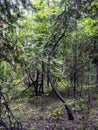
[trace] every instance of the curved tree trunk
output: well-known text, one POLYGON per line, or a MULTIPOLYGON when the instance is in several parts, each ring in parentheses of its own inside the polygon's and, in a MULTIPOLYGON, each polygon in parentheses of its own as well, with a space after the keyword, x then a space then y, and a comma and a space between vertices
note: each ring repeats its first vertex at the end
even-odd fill
POLYGON ((48 65, 47 69, 48 67, 48 77, 49 75, 48 79, 49 77, 49 81, 51 85, 51 86, 59 99, 63 102, 66 109, 68 113, 69 120, 74 120, 74 118, 71 107, 68 105, 67 105, 65 100, 59 92, 56 87, 54 82, 53 81, 52 76, 50 70, 50 65, 48 65))
POLYGON ((58 37, 57 42, 56 40, 54 45, 52 45, 52 47, 49 52, 48 55, 48 65, 47 66, 48 78, 51 86, 54 91, 59 99, 61 100, 64 105, 66 109, 68 114, 69 120, 74 120, 74 118, 71 107, 68 105, 67 104, 65 100, 62 96, 57 89, 53 80, 52 77, 50 69, 50 65, 51 57, 52 57, 57 46, 61 39, 64 37, 67 26, 64 28, 64 30, 60 37, 58 37))

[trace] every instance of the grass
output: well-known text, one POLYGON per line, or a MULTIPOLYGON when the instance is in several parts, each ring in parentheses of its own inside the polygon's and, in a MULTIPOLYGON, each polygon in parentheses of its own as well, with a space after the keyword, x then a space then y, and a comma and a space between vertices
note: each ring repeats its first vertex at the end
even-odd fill
MULTIPOLYGON (((67 102, 67 103, 71 105, 73 109, 75 120, 75 122, 69 121, 67 115, 67 113, 64 106, 59 100, 55 94, 51 89, 45 88, 45 94, 41 96, 36 97, 32 92, 31 89, 29 89, 24 93, 21 95, 20 94, 23 90, 24 89, 25 89, 23 85, 19 86, 18 85, 16 89, 15 87, 15 93, 20 96, 16 96, 18 97, 10 103, 10 107, 13 112, 13 113, 17 119, 19 119, 23 124, 24 130, 52 130, 50 129, 57 130, 83 130, 85 126, 85 130, 89 130, 91 127, 91 125, 93 129, 91 130, 97 130, 98 112, 98 95, 93 93, 91 96, 91 100, 90 104, 88 102, 88 92, 86 88, 84 89, 83 90, 83 91, 81 98, 77 92, 77 98, 75 99, 74 100, 73 95, 69 97, 66 96, 66 89, 65 87, 61 89, 61 93, 65 98, 67 102), (95 100, 93 100, 92 96, 96 97, 95 100), (92 105, 94 101, 96 101, 95 102, 95 106, 92 105), (89 105, 90 105, 89 110, 88 107, 89 105)), ((95 91, 93 87, 90 87, 90 92, 95 91)), ((10 91, 9 95, 13 95, 14 93, 14 88, 13 91, 10 91)), ((73 90, 70 87, 70 89, 71 94, 73 90)))

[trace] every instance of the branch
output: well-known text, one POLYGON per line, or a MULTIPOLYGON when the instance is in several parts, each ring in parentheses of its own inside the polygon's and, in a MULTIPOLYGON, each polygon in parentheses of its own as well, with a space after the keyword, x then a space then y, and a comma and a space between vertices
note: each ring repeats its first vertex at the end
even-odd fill
POLYGON ((3 122, 5 121, 0 120, 0 125, 2 126, 7 130, 11 130, 7 124, 8 123, 3 122))
POLYGON ((65 34, 65 30, 67 29, 65 29, 61 36, 60 36, 53 46, 49 54, 49 56, 52 56, 56 47, 60 41, 64 36, 65 34))

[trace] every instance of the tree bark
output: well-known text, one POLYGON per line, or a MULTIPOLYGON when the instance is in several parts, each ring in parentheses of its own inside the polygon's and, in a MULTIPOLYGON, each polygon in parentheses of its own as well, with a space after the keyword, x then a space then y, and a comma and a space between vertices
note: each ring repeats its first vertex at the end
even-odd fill
POLYGON ((68 113, 69 120, 74 120, 74 118, 72 110, 70 106, 68 105, 67 104, 65 100, 59 92, 56 87, 53 81, 52 76, 50 70, 50 65, 48 65, 48 71, 49 81, 51 85, 52 89, 53 89, 57 96, 62 102, 63 104, 64 102, 64 105, 68 113))
POLYGON ((41 91, 43 95, 44 91, 44 85, 43 87, 44 79, 44 62, 42 60, 42 69, 41 82, 41 89, 43 91, 41 91))
POLYGON ((1 118, 2 110, 2 106, 1 99, 2 101, 1 96, 2 86, 0 84, 0 120, 1 118))
POLYGON ((98 61, 96 61, 96 86, 98 86, 98 61))

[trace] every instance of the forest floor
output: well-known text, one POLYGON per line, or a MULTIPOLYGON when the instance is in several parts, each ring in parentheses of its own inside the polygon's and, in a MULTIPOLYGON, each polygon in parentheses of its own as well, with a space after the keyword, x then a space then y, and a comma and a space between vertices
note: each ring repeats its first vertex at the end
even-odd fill
POLYGON ((21 98, 16 99, 11 105, 11 107, 15 116, 17 117, 17 119, 21 120, 21 121, 23 125, 23 130, 98 130, 98 97, 89 104, 86 103, 85 100, 77 98, 77 99, 67 98, 67 102, 72 105, 74 116, 75 121, 70 121, 68 120, 67 111, 66 111, 64 106, 60 101, 55 95, 53 91, 49 94, 45 94, 42 96, 37 96, 39 97, 33 96, 26 96, 28 95, 28 91, 27 93, 24 93, 21 98))

